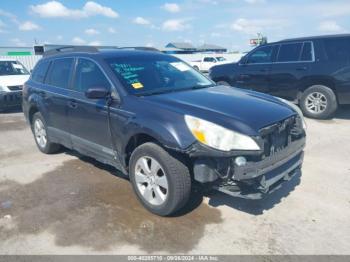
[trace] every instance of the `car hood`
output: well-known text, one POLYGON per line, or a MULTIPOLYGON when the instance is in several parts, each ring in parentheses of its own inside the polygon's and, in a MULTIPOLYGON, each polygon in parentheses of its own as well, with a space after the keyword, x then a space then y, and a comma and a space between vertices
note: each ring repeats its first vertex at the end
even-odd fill
POLYGON ((4 76, 0 76, 0 85, 3 86, 11 86, 22 85, 28 80, 30 75, 6 75, 4 76))
POLYGON ((169 93, 143 97, 147 101, 158 104, 157 106, 165 107, 173 111, 177 111, 182 114, 192 115, 215 123, 236 131, 249 135, 256 136, 260 129, 296 114, 296 112, 289 106, 272 96, 256 92, 243 90, 225 86, 217 86, 213 87, 194 90, 169 93))

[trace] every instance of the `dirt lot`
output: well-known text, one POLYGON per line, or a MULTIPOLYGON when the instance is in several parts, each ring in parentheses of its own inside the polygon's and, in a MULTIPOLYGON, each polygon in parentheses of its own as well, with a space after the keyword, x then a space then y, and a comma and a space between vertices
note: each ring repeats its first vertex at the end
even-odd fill
POLYGON ((350 107, 340 111, 334 119, 326 121, 307 120, 308 128, 308 138, 303 173, 300 179, 296 178, 290 184, 263 201, 258 202, 236 199, 217 193, 206 198, 194 193, 192 201, 183 213, 171 218, 161 218, 147 212, 137 201, 127 180, 112 168, 100 164, 71 152, 66 151, 50 156, 39 153, 36 147, 30 130, 25 123, 22 113, 8 113, 0 115, 0 254, 73 254, 92 253, 118 254, 173 253, 218 254, 350 254, 350 107))

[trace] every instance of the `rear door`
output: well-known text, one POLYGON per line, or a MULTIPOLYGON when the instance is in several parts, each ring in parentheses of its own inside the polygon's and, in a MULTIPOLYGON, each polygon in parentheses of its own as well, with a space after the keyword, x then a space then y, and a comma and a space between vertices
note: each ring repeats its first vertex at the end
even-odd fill
POLYGON ((269 73, 274 57, 276 47, 272 45, 268 45, 266 46, 262 46, 257 48, 251 53, 238 65, 237 70, 237 80, 236 85, 237 87, 262 92, 268 92, 269 81, 268 80, 269 73))
POLYGON ((90 88, 103 88, 111 90, 111 84, 102 70, 94 61, 86 58, 78 58, 76 62, 74 77, 72 83, 72 89, 69 101, 67 101, 70 130, 73 146, 75 148, 99 159, 106 160, 103 158, 113 159, 113 154, 108 124, 107 106, 106 99, 90 99, 85 96, 85 92, 90 88))
POLYGON ((269 79, 270 79, 269 88, 269 93, 273 95, 285 98, 291 100, 293 100, 297 98, 298 89, 302 83, 301 82, 308 76, 310 67, 314 61, 314 55, 313 46, 312 42, 308 41, 306 42, 301 42, 285 43, 280 45, 276 60, 276 62, 271 65, 269 79))
POLYGON ((57 58, 51 62, 50 68, 48 73, 45 79, 45 87, 41 90, 39 95, 42 97, 46 111, 47 115, 46 119, 50 135, 54 136, 57 141, 70 148, 71 144, 69 133, 69 128, 67 116, 67 100, 70 92, 69 87, 73 65, 74 58, 57 58))

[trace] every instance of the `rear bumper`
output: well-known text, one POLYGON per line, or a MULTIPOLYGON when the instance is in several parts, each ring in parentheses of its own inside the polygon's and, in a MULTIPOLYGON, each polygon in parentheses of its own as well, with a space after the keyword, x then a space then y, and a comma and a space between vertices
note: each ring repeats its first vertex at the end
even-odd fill
POLYGON ((271 156, 259 161, 249 161, 243 166, 238 166, 234 163, 235 157, 220 159, 200 159, 194 162, 194 176, 197 181, 210 184, 216 190, 223 192, 232 196, 250 199, 260 199, 267 195, 272 193, 282 186, 283 182, 290 180, 293 176, 300 175, 304 156, 303 150, 305 145, 305 138, 294 142, 287 147, 271 156))
POLYGON ((5 109, 9 108, 16 107, 20 106, 22 103, 22 91, 18 91, 14 92, 10 92, 0 93, 0 109, 5 109))

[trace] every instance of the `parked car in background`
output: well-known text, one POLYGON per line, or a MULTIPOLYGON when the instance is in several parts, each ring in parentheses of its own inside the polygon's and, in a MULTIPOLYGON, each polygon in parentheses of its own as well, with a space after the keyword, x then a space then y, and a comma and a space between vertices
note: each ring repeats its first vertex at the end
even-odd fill
POLYGON ((305 115, 312 118, 325 119, 331 117, 339 105, 350 103, 350 35, 333 35, 329 36, 321 36, 290 39, 264 45, 256 48, 243 57, 239 62, 223 65, 219 65, 211 68, 209 75, 216 83, 267 93, 293 101, 299 105, 305 115))
POLYGON ((193 61, 189 63, 192 67, 198 71, 204 72, 208 72, 208 71, 212 66, 221 64, 230 63, 224 57, 220 56, 216 56, 212 55, 214 56, 204 56, 201 60, 193 61))
POLYGON ((0 111, 13 107, 20 106, 22 102, 22 91, 23 85, 29 78, 30 74, 26 68, 19 61, 7 59, 0 59, 0 111))
POLYGON ((295 105, 265 94, 217 85, 206 77, 176 57, 152 51, 128 50, 99 50, 92 47, 51 50, 37 64, 29 81, 25 84, 23 92, 23 111, 32 129, 37 146, 44 153, 53 153, 58 151, 61 145, 116 167, 129 177, 138 198, 145 207, 156 214, 165 216, 175 212, 185 205, 191 196, 191 185, 195 182, 202 186, 218 190, 235 197, 257 199, 276 190, 283 182, 299 174, 303 160, 303 150, 305 143, 305 127, 302 114, 295 105))

